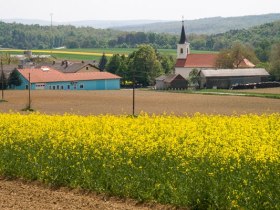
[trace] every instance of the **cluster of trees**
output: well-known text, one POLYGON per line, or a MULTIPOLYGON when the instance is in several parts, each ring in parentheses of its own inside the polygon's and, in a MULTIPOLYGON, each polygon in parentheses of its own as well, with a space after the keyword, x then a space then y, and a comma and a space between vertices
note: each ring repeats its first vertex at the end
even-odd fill
POLYGON ((7 79, 3 71, 1 71, 0 80, 0 87, 1 91, 3 89, 7 89, 7 87, 8 87, 12 88, 16 86, 20 86, 22 83, 21 79, 20 78, 19 73, 15 68, 11 73, 7 79))
POLYGON ((177 37, 173 35, 137 32, 124 32, 108 29, 96 29, 89 27, 59 26, 54 26, 26 25, 14 23, 8 23, 0 22, 0 47, 9 48, 32 49, 41 49, 54 48, 64 46, 68 48, 112 48, 117 47, 126 48, 130 47, 131 48, 135 47, 140 44, 147 43, 151 44, 158 48, 176 48, 177 37))
POLYGON ((236 30, 231 30, 225 33, 215 34, 207 36, 208 35, 190 35, 189 38, 192 48, 199 50, 212 50, 216 51, 230 48, 234 43, 238 41, 249 46, 255 50, 257 56, 260 61, 265 62, 269 60, 270 52, 274 43, 280 42, 280 20, 275 22, 269 23, 259 26, 254 27, 247 30, 246 29, 236 30))
POLYGON ((274 45, 273 46, 271 51, 270 58, 269 66, 270 72, 274 77, 273 79, 276 80, 280 81, 280 42, 274 45))
POLYGON ((254 50, 249 46, 244 45, 239 42, 235 42, 232 47, 228 49, 222 50, 220 52, 216 61, 216 67, 219 68, 228 68, 226 69, 238 68, 241 63, 245 58, 251 61, 252 63, 257 64, 259 63, 259 61, 255 54, 254 50))
MULTIPOLYGON (((143 86, 153 85, 155 81, 155 78, 163 74, 168 74, 172 72, 175 63, 175 59, 171 56, 162 55, 154 48, 150 45, 144 44, 137 47, 139 48, 127 57, 123 55, 116 54, 112 56, 106 65, 105 70, 114 74, 116 74, 122 77, 122 84, 125 85, 127 81, 134 81, 139 84, 143 86)), ((101 60, 105 60, 102 57, 101 60)))
POLYGON ((133 48, 138 46, 136 45, 145 44, 150 44, 156 48, 166 49, 170 49, 175 48, 177 43, 178 43, 178 37, 174 35, 163 34, 149 33, 139 32, 135 32, 137 33, 129 33, 119 36, 115 39, 109 41, 108 45, 110 46, 108 47, 116 47, 123 48, 131 47, 133 48))

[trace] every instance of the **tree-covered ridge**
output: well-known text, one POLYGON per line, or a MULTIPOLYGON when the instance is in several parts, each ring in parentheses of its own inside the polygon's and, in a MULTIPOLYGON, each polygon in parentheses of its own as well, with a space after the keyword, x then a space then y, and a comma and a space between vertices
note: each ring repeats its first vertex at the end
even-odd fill
POLYGON ((231 30, 227 32, 208 36, 204 35, 190 35, 189 39, 191 43, 192 49, 201 50, 213 50, 218 51, 218 50, 230 48, 235 42, 240 42, 246 44, 255 49, 256 53, 258 57, 261 61, 267 61, 268 59, 271 48, 272 45, 280 41, 280 20, 275 22, 269 23, 259 26, 254 27, 247 30, 244 29, 240 30, 231 30))
POLYGON ((68 48, 97 48, 120 47, 124 48, 129 47, 135 47, 140 44, 149 43, 158 48, 176 48, 177 37, 173 35, 163 34, 136 32, 128 33, 130 32, 124 32, 108 29, 96 29, 89 27, 76 27, 68 25, 69 26, 54 26, 26 25, 14 23, 8 23, 0 22, 0 47, 7 48, 34 49, 45 49, 53 47, 54 48, 64 46, 68 48))
MULTIPOLYGON (((266 14, 262 15, 256 15, 233 17, 218 17, 204 18, 192 20, 185 20, 185 24, 187 29, 187 33, 189 34, 193 33, 198 34, 208 34, 208 35, 212 34, 223 33, 233 29, 246 29, 263 24, 280 20, 280 14, 266 14)), ((148 24, 124 26, 125 27, 114 27, 117 29, 125 31, 135 31, 142 32, 144 31, 160 33, 180 34, 179 28, 181 27, 181 21, 173 21, 171 22, 161 22, 148 24)))

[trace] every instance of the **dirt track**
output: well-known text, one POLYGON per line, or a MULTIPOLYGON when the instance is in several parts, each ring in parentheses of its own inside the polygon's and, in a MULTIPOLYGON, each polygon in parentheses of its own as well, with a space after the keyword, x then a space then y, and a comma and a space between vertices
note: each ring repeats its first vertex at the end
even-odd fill
MULTIPOLYGON (((228 115, 233 114, 256 113, 258 114, 267 113, 280 112, 280 99, 274 99, 238 96, 219 96, 211 95, 189 94, 146 91, 137 90, 135 94, 135 109, 136 115, 142 111, 149 113, 161 114, 165 112, 169 114, 173 113, 177 115, 192 114, 197 112, 211 114, 224 114, 228 115)), ((38 91, 31 91, 32 108, 42 113, 53 114, 57 114, 72 113, 84 115, 95 114, 114 114, 119 115, 132 113, 132 90, 100 91, 38 91)), ((5 91, 4 99, 9 102, 0 103, 0 112, 7 112, 10 110, 17 112, 26 107, 28 99, 28 91, 5 91)))
POLYGON ((169 209, 173 208, 169 206, 165 206, 157 204, 140 204, 133 200, 129 199, 122 199, 113 197, 109 197, 104 195, 98 195, 91 193, 87 193, 77 190, 71 190, 66 188, 56 189, 51 189, 37 183, 29 183, 17 180, 10 181, 6 180, 0 179, 0 210, 37 210, 42 209, 46 210, 53 209, 58 210, 62 209, 69 210, 85 209, 98 210, 128 210, 169 209))

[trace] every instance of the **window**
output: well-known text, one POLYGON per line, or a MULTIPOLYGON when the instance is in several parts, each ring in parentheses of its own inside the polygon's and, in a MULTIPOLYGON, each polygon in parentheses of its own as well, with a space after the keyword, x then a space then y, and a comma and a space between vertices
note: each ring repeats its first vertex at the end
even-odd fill
POLYGON ((183 48, 181 48, 180 51, 181 54, 183 54, 183 48))
POLYGON ((61 86, 62 91, 64 88, 64 86, 61 86))
POLYGON ((84 85, 82 84, 80 84, 80 89, 83 89, 84 87, 84 85))
POLYGON ((86 70, 89 70, 89 67, 86 67, 86 70))
POLYGON ((57 85, 57 89, 59 89, 59 85, 57 85))
POLYGON ((26 91, 27 90, 29 86, 27 84, 25 87, 26 91))
POLYGON ((70 90, 70 85, 67 85, 67 89, 70 90))
POLYGON ((57 89, 55 88, 57 87, 53 86, 53 90, 57 89))

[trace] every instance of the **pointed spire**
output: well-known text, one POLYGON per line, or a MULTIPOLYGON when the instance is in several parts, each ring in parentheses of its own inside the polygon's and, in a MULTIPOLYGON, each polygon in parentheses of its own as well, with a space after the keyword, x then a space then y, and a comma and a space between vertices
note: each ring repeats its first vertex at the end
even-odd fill
POLYGON ((184 23, 184 17, 182 17, 182 26, 181 35, 180 39, 179 44, 183 44, 187 42, 186 33, 185 34, 184 23))

